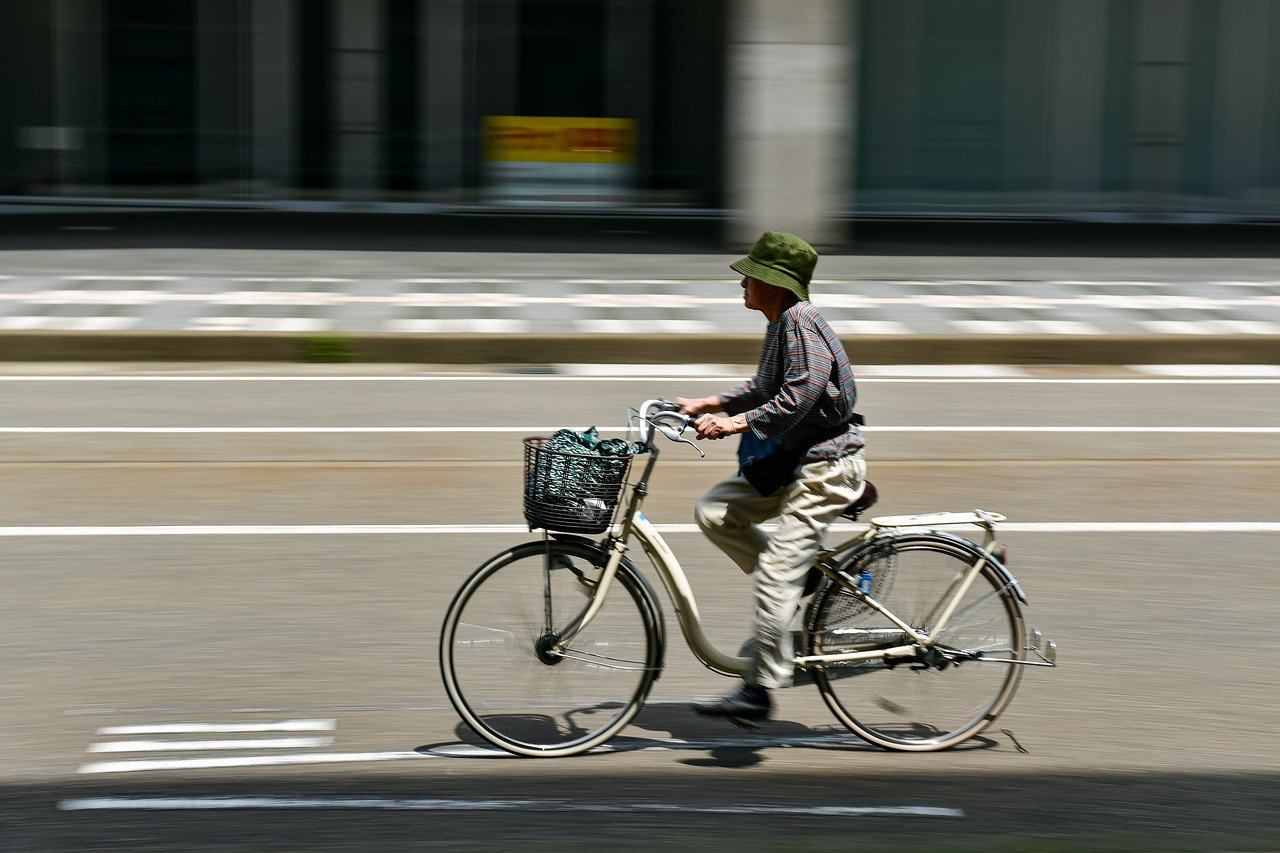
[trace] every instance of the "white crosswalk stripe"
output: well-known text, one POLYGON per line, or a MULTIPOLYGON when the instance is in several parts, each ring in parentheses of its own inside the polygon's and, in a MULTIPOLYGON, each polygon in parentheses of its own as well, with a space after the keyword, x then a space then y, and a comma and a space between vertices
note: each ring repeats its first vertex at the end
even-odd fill
POLYGON ((1093 324, 1075 321, 1026 320, 1008 321, 978 320, 957 320, 950 323, 962 331, 973 334, 1002 335, 1022 334, 1091 335, 1103 334, 1102 330, 1093 324))
POLYGON ((897 321, 838 320, 829 320, 830 325, 837 334, 860 335, 908 335, 914 332, 907 324, 897 321))
POLYGON ((270 332, 316 332, 332 329, 334 324, 329 320, 314 318, 282 317, 201 317, 190 321, 185 328, 194 331, 247 331, 270 332))
POLYGON ((515 319, 487 318, 461 318, 457 319, 403 319, 389 321, 386 325, 387 331, 405 333, 525 333, 532 330, 529 321, 515 319))
POLYGON ((1280 322, 1213 320, 1179 321, 1164 320, 1139 321, 1139 325, 1151 332, 1158 334, 1173 335, 1263 334, 1273 335, 1280 334, 1280 322))
MULTIPOLYGON (((224 722, 192 722, 106 726, 97 729, 97 737, 168 735, 165 740, 95 740, 85 750, 91 754, 149 753, 163 755, 196 752, 245 752, 318 749, 333 744, 336 719, 295 719, 228 723, 224 722), (242 737, 210 739, 208 734, 236 734, 242 737), (243 737, 260 734, 270 735, 265 737, 243 737), (314 733, 297 737, 298 732, 314 733), (278 736, 283 732, 291 736, 278 736)), ((127 772, 175 762, 217 766, 228 763, 262 761, 266 756, 249 755, 243 758, 230 756, 205 759, 169 758, 127 758, 110 762, 89 762, 78 767, 77 773, 127 772)))
POLYGON ((587 333, 621 334, 652 333, 674 334, 709 333, 717 331, 716 325, 712 321, 671 319, 651 320, 585 319, 574 322, 579 331, 587 333))
POLYGON ((0 316, 0 329, 14 331, 37 330, 66 331, 110 331, 131 329, 137 326, 139 318, 127 316, 70 316, 50 315, 46 316, 32 315, 0 316))
MULTIPOLYGON (((759 332, 758 319, 741 310, 741 297, 730 281, 706 278, 588 277, 543 278, 539 276, 443 274, 436 276, 370 279, 355 277, 141 273, 0 276, 0 331, 110 331, 140 329, 201 331, 494 334, 499 333, 691 334, 759 332), (239 316, 256 313, 288 316, 239 316)), ((890 281, 890 279, 818 279, 814 301, 839 333, 854 336, 900 336, 946 334, 997 336, 1027 335, 1088 336, 1112 334, 1280 336, 1280 280, 1218 280, 1200 281, 1086 280, 1012 281, 947 278, 890 281)))

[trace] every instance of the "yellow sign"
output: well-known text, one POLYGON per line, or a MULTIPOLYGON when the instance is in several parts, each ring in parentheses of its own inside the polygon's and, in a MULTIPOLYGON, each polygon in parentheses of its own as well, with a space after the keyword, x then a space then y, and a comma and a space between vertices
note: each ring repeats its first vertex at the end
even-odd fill
POLYGON ((492 162, 542 162, 631 164, 635 157, 635 123, 633 119, 603 118, 485 116, 484 121, 484 160, 492 162))

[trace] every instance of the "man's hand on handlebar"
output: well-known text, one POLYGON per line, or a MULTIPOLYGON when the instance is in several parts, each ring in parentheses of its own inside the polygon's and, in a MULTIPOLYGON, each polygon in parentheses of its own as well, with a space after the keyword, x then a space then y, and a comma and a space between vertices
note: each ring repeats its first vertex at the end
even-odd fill
POLYGON ((699 439, 718 439, 744 432, 749 429, 744 416, 722 417, 708 414, 704 414, 692 423, 699 439))
POLYGON ((675 403, 681 413, 692 416, 703 415, 722 411, 719 398, 715 396, 700 398, 686 398, 676 397, 675 403))

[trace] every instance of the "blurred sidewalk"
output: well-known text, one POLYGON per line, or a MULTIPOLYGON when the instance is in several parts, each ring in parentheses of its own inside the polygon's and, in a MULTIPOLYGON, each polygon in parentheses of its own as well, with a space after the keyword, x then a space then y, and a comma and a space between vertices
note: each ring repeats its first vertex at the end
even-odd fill
MULTIPOLYGON (((205 357, 227 332, 226 359, 255 357, 246 337, 258 336, 287 348, 289 336, 341 333, 371 343, 363 355, 385 361, 378 347, 396 339, 399 358, 422 360, 452 343, 458 362, 492 355, 496 361, 687 360, 706 350, 706 361, 749 362, 764 325, 760 315, 743 310, 735 276, 726 266, 738 253, 715 246, 713 223, 597 219, 438 222, 428 217, 156 216, 82 214, 7 218, 0 228, 0 358, 60 357, 50 349, 55 337, 67 339, 67 357, 92 358, 93 347, 123 341, 165 340, 191 357, 205 357), (734 353, 712 357, 710 350, 726 347, 734 353), (483 339, 501 344, 486 351, 483 339)), ((853 243, 850 254, 823 254, 813 288, 814 301, 840 334, 856 339, 864 363, 955 361, 1103 362, 1280 361, 1280 278, 1270 231, 1179 229, 1140 229, 1121 241, 1125 228, 922 227, 880 226, 853 243)), ((117 358, 149 357, 115 349, 117 358)))

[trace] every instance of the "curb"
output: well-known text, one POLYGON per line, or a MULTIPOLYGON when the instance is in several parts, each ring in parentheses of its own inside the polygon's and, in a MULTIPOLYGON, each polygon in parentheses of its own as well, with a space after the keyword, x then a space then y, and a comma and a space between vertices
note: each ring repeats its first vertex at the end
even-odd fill
MULTIPOLYGON (((472 364, 637 363, 664 364, 707 363, 750 364, 757 362, 762 337, 757 335, 533 334, 423 334, 363 335, 230 332, 0 332, 0 362, 95 362, 166 361, 472 364)), ((854 364, 1045 364, 1280 363, 1280 335, 1025 336, 954 335, 950 336, 850 336, 842 338, 854 364)))

